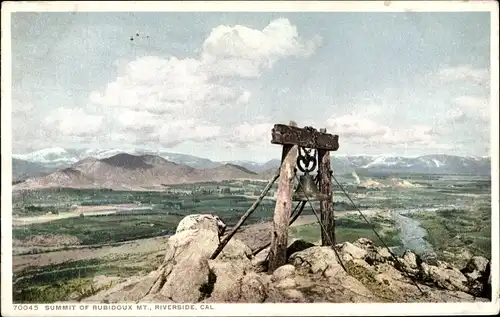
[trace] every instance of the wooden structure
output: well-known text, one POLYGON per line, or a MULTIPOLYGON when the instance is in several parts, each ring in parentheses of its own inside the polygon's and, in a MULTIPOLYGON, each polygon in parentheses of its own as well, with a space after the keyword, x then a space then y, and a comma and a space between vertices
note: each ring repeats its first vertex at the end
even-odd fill
MULTIPOLYGON (((312 127, 298 128, 296 123, 291 121, 289 125, 276 124, 272 131, 272 143, 283 145, 281 164, 280 168, 269 182, 259 197, 231 230, 228 235, 221 240, 218 246, 211 255, 211 259, 215 259, 246 220, 258 206, 277 179, 279 179, 272 231, 270 243, 253 251, 254 255, 270 245, 268 271, 272 272, 286 263, 286 254, 288 243, 288 228, 300 215, 306 203, 303 198, 296 211, 291 219, 292 203, 293 205, 292 193, 294 180, 297 176, 295 169, 300 148, 305 149, 314 149, 318 151, 317 160, 318 164, 319 192, 323 196, 321 203, 321 216, 317 218, 321 226, 322 245, 334 244, 334 217, 331 188, 331 180, 330 151, 336 151, 339 147, 337 135, 328 134, 325 129, 318 131, 312 127)), ((313 157, 309 155, 307 162, 313 157)), ((309 200, 309 195, 304 196, 309 200)))
MULTIPOLYGON (((215 259, 246 220, 256 209, 276 180, 280 179, 278 186, 277 196, 271 238, 271 242, 252 251, 254 255, 270 245, 268 272, 272 272, 277 268, 285 264, 288 242, 288 228, 300 215, 306 203, 310 201, 311 194, 319 198, 321 215, 317 215, 316 211, 312 208, 320 224, 321 230, 322 246, 330 245, 337 256, 338 261, 347 272, 335 248, 335 227, 332 197, 332 178, 334 178, 337 184, 352 202, 354 204, 341 185, 332 175, 330 159, 330 151, 335 151, 339 149, 338 136, 326 133, 326 129, 317 130, 310 127, 298 128, 296 123, 291 121, 289 125, 276 124, 272 131, 272 143, 283 145, 281 165, 279 170, 268 183, 259 197, 225 238, 219 244, 210 259, 215 259), (314 158, 318 166, 319 189, 310 187, 314 181, 308 173, 314 169, 314 167, 304 169, 298 166, 304 172, 303 179, 298 187, 306 195, 296 199, 301 201, 296 207, 293 217, 291 217, 293 180, 298 176, 294 174, 300 147, 306 152, 306 156, 301 154, 301 162, 310 162, 312 157, 309 153, 311 149, 317 150, 317 158, 315 153, 314 158), (309 194, 304 190, 309 185, 309 194), (308 152, 304 148, 309 148, 308 152)), ((425 294, 405 269, 405 274, 424 295, 425 294)), ((390 254, 397 263, 403 268, 397 257, 389 250, 390 254)), ((375 234, 387 249, 388 247, 374 229, 375 234)), ((369 224, 359 209, 358 210, 369 224)))
POLYGON ((310 129, 298 128, 295 122, 291 120, 290 125, 276 124, 272 130, 272 137, 271 144, 290 145, 294 145, 309 148, 314 148, 319 150, 332 151, 337 151, 339 147, 338 139, 338 135, 334 135, 326 133, 326 129, 319 130, 324 132, 311 131, 310 129))
POLYGON ((292 194, 296 163, 299 147, 314 149, 318 149, 318 175, 320 179, 320 191, 328 196, 329 200, 321 202, 321 221, 327 226, 322 226, 325 230, 321 229, 322 241, 322 245, 327 245, 329 241, 334 241, 334 219, 331 188, 331 178, 330 151, 336 151, 339 147, 337 135, 328 134, 324 128, 319 132, 312 128, 299 128, 295 122, 291 121, 289 125, 276 124, 272 131, 272 143, 283 145, 281 164, 275 209, 271 237, 271 245, 269 255, 269 260, 268 271, 272 272, 280 266, 286 264, 286 253, 288 242, 288 231, 290 218, 292 207, 292 194))
MULTIPOLYGON (((333 206, 332 195, 332 183, 331 178, 333 171, 331 170, 330 151, 322 149, 318 150, 318 172, 320 181, 319 186, 320 192, 327 195, 328 199, 320 202, 321 220, 325 229, 326 230, 321 230, 321 237, 322 245, 324 246, 328 245, 328 241, 331 241, 334 245, 336 244, 335 235, 335 223, 333 206)), ((319 132, 326 133, 326 129, 321 129, 319 132)), ((337 140, 337 150, 338 148, 338 138, 337 140)))

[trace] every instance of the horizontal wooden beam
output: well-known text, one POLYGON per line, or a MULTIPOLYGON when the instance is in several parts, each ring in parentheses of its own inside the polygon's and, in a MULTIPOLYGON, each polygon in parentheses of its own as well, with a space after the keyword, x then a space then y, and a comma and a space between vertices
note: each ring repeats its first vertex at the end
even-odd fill
POLYGON ((329 151, 337 151, 339 147, 338 139, 338 135, 334 135, 327 133, 320 132, 303 128, 300 128, 288 125, 276 124, 272 130, 272 137, 271 144, 292 145, 297 145, 302 147, 319 149, 329 151))

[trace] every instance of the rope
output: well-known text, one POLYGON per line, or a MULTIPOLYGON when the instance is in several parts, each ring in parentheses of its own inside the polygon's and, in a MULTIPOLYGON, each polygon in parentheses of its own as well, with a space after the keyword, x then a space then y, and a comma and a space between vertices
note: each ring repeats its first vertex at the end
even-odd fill
MULTIPOLYGON (((302 186, 299 179, 298 178, 296 172, 294 175, 296 179, 298 182, 298 186, 302 191, 305 195, 306 199, 309 204, 319 223, 323 232, 326 232, 326 230, 321 220, 321 219, 315 209, 307 196, 307 194, 302 186)), ((328 234, 324 235, 328 238, 328 242, 335 253, 337 258, 343 269, 347 272, 347 270, 343 263, 343 262, 328 234)))
POLYGON ((359 213, 368 225, 369 224, 372 230, 377 237, 388 251, 393 258, 399 265, 403 270, 405 274, 412 282, 423 295, 427 294, 420 288, 416 282, 409 274, 401 263, 389 248, 377 232, 374 227, 368 220, 354 202, 344 188, 337 180, 333 174, 332 173, 332 177, 345 195, 359 213))

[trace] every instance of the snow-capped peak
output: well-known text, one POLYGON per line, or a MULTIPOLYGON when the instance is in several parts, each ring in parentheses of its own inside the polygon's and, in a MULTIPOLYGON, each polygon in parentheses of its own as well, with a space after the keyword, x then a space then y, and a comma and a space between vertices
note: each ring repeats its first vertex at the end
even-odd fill
POLYGON ((50 163, 66 161, 75 162, 78 160, 74 157, 64 149, 59 147, 55 147, 53 148, 48 148, 40 150, 26 154, 13 154, 12 156, 15 158, 24 160, 32 162, 45 163, 50 163))
POLYGON ((379 165, 386 166, 390 166, 399 164, 402 162, 402 158, 397 156, 393 157, 386 155, 382 155, 375 157, 371 162, 361 167, 364 168, 369 168, 375 166, 381 166, 379 165))
POLYGON ((436 159, 433 159, 434 164, 435 162, 436 167, 441 167, 439 166, 443 165, 443 163, 436 159))

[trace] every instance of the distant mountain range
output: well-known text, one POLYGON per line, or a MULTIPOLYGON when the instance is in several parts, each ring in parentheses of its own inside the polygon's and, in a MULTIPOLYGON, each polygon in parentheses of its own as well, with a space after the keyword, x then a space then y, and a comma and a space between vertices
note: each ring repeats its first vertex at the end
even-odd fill
POLYGON ((173 153, 161 150, 159 151, 152 151, 128 148, 102 149, 65 149, 58 147, 41 150, 26 154, 12 154, 13 158, 30 162, 41 164, 47 167, 57 167, 55 168, 67 167, 81 160, 89 157, 93 157, 97 159, 109 158, 117 154, 125 153, 133 155, 156 155, 162 157, 167 160, 180 164, 186 165, 195 168, 211 168, 220 166, 225 164, 218 162, 214 162, 208 159, 198 157, 184 154, 173 153))
POLYGON ((100 159, 88 157, 69 166, 44 175, 40 175, 17 181, 12 189, 28 189, 62 187, 83 188, 109 188, 117 190, 138 190, 160 188, 166 185, 212 181, 216 181, 240 179, 259 179, 259 175, 240 166, 232 164, 225 164, 214 168, 198 169, 166 160, 160 156, 150 155, 133 155, 125 153, 120 153, 107 158, 100 159))
POLYGON ((434 154, 415 157, 389 156, 345 156, 347 157, 334 156, 332 162, 333 168, 339 174, 355 171, 362 174, 381 173, 389 174, 392 173, 408 173, 431 174, 475 175, 491 175, 491 157, 462 156, 458 156, 439 154, 434 154))
MULTIPOLYGON (((217 162, 204 158, 189 155, 160 151, 155 152, 132 149, 106 149, 106 150, 50 148, 23 155, 13 154, 13 177, 15 181, 25 180, 23 187, 29 184, 43 186, 65 186, 73 183, 88 186, 102 186, 106 184, 116 186, 139 186, 139 184, 150 186, 162 184, 244 178, 265 178, 280 165, 280 161, 276 159, 263 163, 248 161, 237 161, 217 162)), ((342 156, 332 155, 332 167, 336 174, 349 174, 353 171, 363 174, 378 173, 411 173, 477 175, 490 175, 491 158, 485 157, 442 155, 438 154, 415 157, 389 156, 342 156)))

